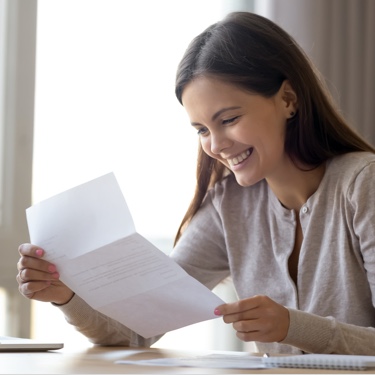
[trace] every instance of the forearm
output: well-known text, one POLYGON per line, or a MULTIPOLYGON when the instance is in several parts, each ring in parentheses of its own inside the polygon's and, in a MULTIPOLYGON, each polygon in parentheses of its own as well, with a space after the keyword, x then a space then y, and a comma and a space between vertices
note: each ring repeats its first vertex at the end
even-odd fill
POLYGON ((158 337, 145 339, 129 329, 129 328, 99 312, 91 307, 84 301, 79 296, 75 295, 69 303, 57 307, 64 313, 66 321, 77 329, 81 333, 89 339, 92 343, 105 346, 132 346, 149 347, 160 338, 158 337))
POLYGON ((293 309, 289 309, 290 317, 290 325, 287 337, 281 343, 295 346, 307 353, 340 354, 373 355, 375 351, 375 329, 371 327, 361 327, 349 324, 341 323, 331 317, 322 317, 293 309))

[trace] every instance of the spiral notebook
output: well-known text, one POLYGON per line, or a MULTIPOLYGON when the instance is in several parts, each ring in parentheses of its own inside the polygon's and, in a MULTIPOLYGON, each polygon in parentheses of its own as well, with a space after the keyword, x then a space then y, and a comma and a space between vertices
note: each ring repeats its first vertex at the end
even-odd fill
POLYGON ((319 369, 328 370, 350 370, 354 371, 367 370, 375 366, 375 356, 334 355, 316 354, 285 356, 280 355, 267 357, 258 355, 252 355, 246 352, 218 352, 216 351, 208 354, 198 355, 191 355, 184 357, 168 357, 148 359, 130 359, 125 358, 115 362, 119 364, 146 366, 162 366, 185 367, 212 368, 247 369, 286 368, 301 368, 317 370, 319 369))
POLYGON ((299 368, 322 369, 349 370, 364 370, 375 367, 375 356, 344 355, 322 354, 304 354, 306 355, 284 356, 280 356, 263 358, 263 362, 268 366, 273 367, 299 368))

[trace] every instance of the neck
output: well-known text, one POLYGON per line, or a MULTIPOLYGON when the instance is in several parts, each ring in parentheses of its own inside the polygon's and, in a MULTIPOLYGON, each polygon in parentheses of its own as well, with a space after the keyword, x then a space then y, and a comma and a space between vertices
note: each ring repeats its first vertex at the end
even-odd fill
POLYGON ((275 176, 266 179, 271 189, 284 207, 298 212, 300 209, 306 202, 317 190, 323 178, 325 171, 325 162, 316 168, 309 170, 302 170, 298 168, 290 161, 290 163, 287 168, 282 168, 275 176))

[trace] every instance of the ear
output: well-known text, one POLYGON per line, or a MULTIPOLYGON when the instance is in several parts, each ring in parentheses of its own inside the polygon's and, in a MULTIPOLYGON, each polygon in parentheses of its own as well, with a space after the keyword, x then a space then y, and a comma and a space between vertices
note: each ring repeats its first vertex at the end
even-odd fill
POLYGON ((296 113, 298 109, 298 99, 296 94, 293 88, 288 80, 285 80, 282 84, 280 91, 286 113, 286 117, 289 118, 293 118, 296 113))

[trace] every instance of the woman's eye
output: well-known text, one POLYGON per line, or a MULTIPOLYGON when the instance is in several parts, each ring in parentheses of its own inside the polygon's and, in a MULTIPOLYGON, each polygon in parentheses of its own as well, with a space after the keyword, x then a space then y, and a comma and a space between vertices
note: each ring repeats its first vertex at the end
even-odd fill
POLYGON ((205 135, 207 133, 207 129, 205 128, 200 128, 199 130, 198 128, 197 134, 200 135, 205 135))
POLYGON ((222 120, 222 124, 225 125, 231 124, 232 123, 236 121, 240 116, 237 116, 233 117, 229 119, 222 120))

